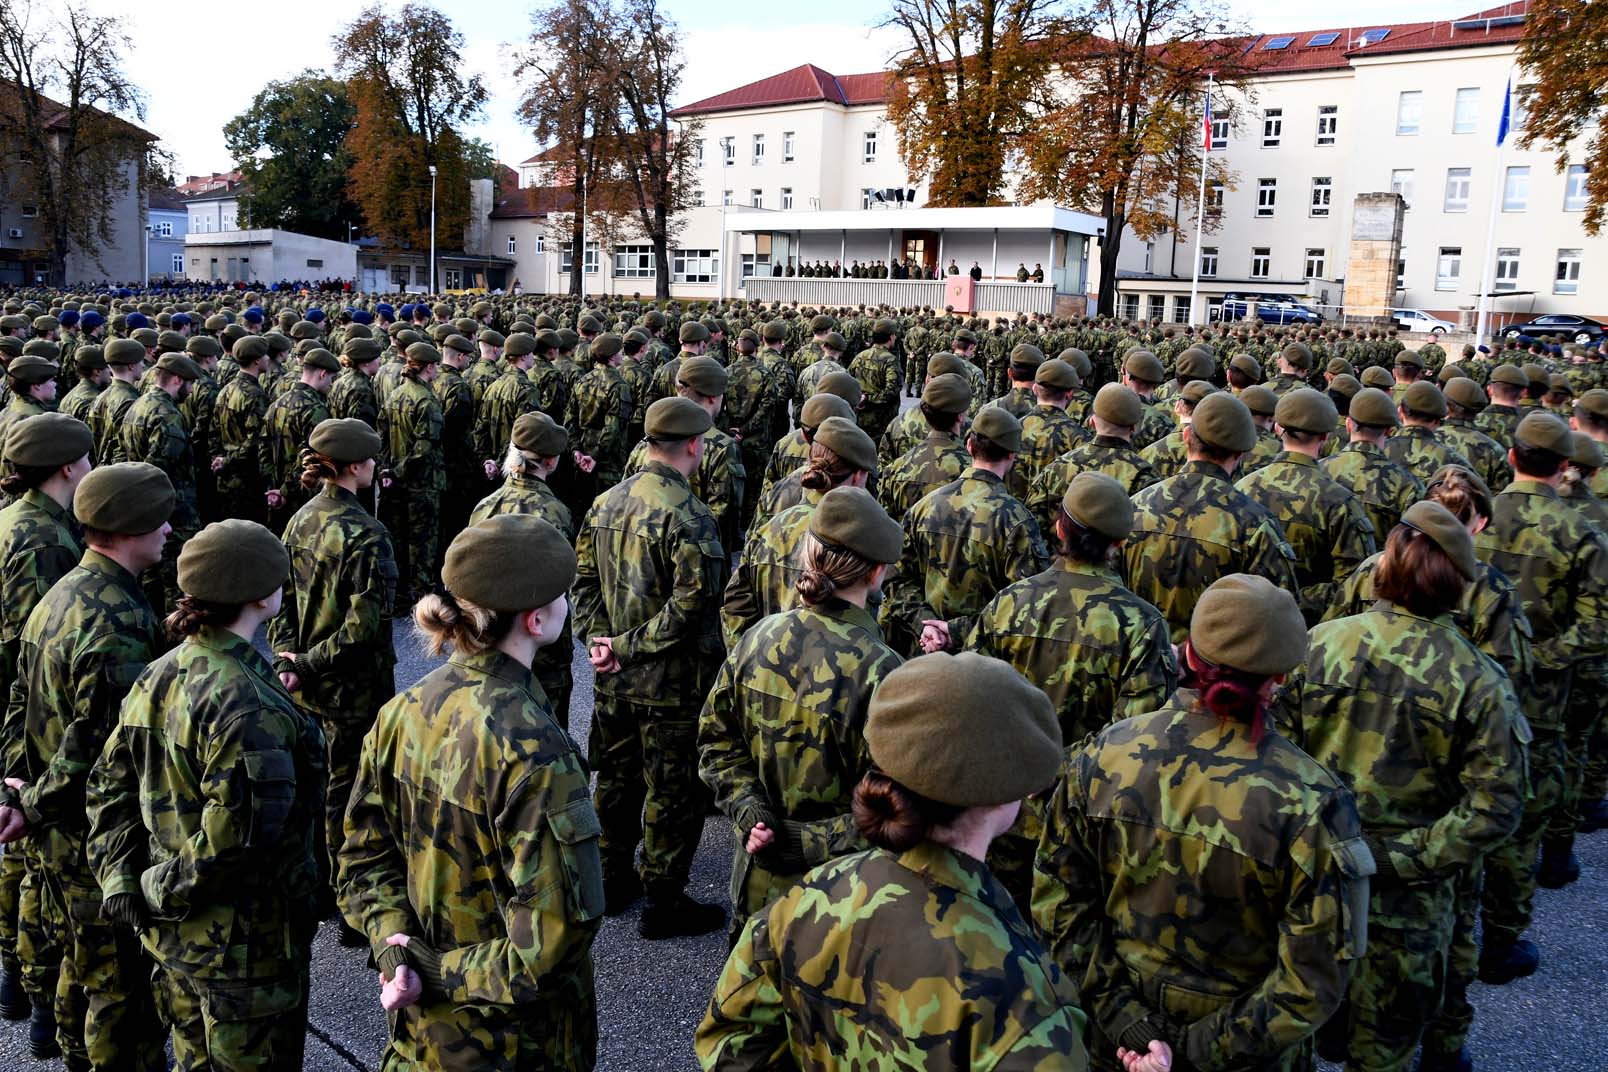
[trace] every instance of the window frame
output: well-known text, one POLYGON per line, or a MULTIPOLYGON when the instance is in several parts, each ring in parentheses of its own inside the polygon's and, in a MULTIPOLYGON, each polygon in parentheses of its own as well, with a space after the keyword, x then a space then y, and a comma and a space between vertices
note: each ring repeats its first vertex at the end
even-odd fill
POLYGON ((1266 279, 1271 278, 1271 247, 1252 247, 1251 253, 1249 277, 1255 279, 1266 279), (1257 269, 1260 262, 1260 271, 1257 269))
POLYGON ((1461 271, 1463 255, 1463 247, 1438 247, 1435 272, 1434 290, 1445 292, 1455 292, 1461 287, 1461 271), (1455 271, 1449 273, 1445 270, 1449 263, 1455 271))
POLYGON ((1326 277, 1327 259, 1326 248, 1314 247, 1305 247, 1304 258, 1304 277, 1321 279, 1326 277))
POLYGON ((1503 176, 1502 200, 1501 211, 1505 213, 1523 213, 1528 211, 1528 203, 1530 192, 1531 169, 1529 165, 1511 165, 1506 167, 1503 176), (1520 189, 1516 198, 1513 192, 1516 186, 1520 189))
POLYGON ((1260 177, 1258 181, 1255 215, 1258 219, 1274 218, 1276 212, 1277 190, 1277 177, 1260 177))
POLYGON ((509 233, 506 237, 506 254, 509 256, 517 256, 517 242, 516 235, 509 233))
POLYGON ((1331 213, 1333 185, 1332 176, 1312 176, 1311 183, 1309 205, 1309 216, 1313 218, 1328 218, 1331 213))
POLYGON ((796 161, 796 131, 783 131, 782 136, 782 162, 787 163, 796 161))
POLYGON ((1422 90, 1404 90, 1399 92, 1395 131, 1396 136, 1416 136, 1422 133, 1424 94, 1422 90))
POLYGON ((1497 247, 1492 282, 1492 292, 1510 292, 1518 289, 1518 278, 1521 267, 1522 247, 1497 247))
POLYGON ((756 166, 762 166, 765 159, 766 149, 765 134, 757 133, 751 136, 751 163, 756 166))
POLYGON ((1282 139, 1282 129, 1283 111, 1282 107, 1272 107, 1263 109, 1263 119, 1261 143, 1261 148, 1275 148, 1280 147, 1282 139))
POLYGON ((612 252, 612 275, 616 278, 654 278, 656 274, 656 261, 652 243, 632 243, 615 246, 612 252))
POLYGON ((794 202, 793 187, 780 187, 780 208, 784 211, 792 210, 794 207, 794 202))
POLYGON ((1556 251, 1553 281, 1553 293, 1561 295, 1575 295, 1579 293, 1579 281, 1582 268, 1582 248, 1561 248, 1556 251), (1567 270, 1572 265, 1572 272, 1567 270))
POLYGON ((875 164, 878 158, 879 144, 878 131, 874 129, 862 132, 862 164, 875 164))
POLYGON ((1443 213, 1468 213, 1471 198, 1472 176, 1472 169, 1467 167, 1448 167, 1446 172, 1445 187, 1443 193, 1443 213), (1454 180, 1461 185, 1461 196, 1454 205, 1453 189, 1454 180))
POLYGON ((718 281, 719 271, 719 260, 718 251, 714 249, 674 249, 672 253, 672 281, 693 284, 711 284, 718 281), (707 267, 707 271, 688 271, 691 265, 707 267))
POLYGON ((1480 87, 1459 87, 1454 92, 1454 103, 1451 134, 1462 135, 1478 133, 1480 118, 1480 87), (1472 99, 1471 115, 1464 115, 1464 101, 1472 99), (1472 94, 1471 98, 1465 97, 1465 94, 1472 94))
POLYGON ((1566 167, 1563 206, 1563 212, 1582 212, 1586 209, 1589 199, 1586 187, 1588 172, 1586 165, 1571 164, 1566 167), (1579 191, 1572 196, 1571 190, 1576 187, 1579 191))
POLYGON ((1319 147, 1332 147, 1337 144, 1338 126, 1338 105, 1319 105, 1317 109, 1317 123, 1315 141, 1315 145, 1319 147))
POLYGON ((1201 278, 1212 278, 1218 274, 1219 247, 1214 246, 1208 247, 1202 245, 1200 253, 1200 265, 1199 274, 1201 278))

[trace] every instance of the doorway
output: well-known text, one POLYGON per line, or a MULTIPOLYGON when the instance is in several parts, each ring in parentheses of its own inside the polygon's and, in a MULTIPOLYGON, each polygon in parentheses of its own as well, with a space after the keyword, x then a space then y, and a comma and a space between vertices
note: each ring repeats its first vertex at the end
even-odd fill
POLYGON ((931 277, 936 266, 938 243, 938 236, 936 231, 914 231, 908 230, 902 232, 902 240, 903 260, 921 266, 925 276, 931 277))

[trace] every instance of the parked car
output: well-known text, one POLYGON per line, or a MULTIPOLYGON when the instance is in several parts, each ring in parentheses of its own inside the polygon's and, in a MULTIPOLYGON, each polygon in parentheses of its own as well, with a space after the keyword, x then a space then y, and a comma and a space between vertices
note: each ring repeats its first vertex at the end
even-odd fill
POLYGON ((1257 318, 1265 324, 1284 325, 1302 323, 1321 323, 1324 318, 1320 313, 1286 295, 1262 294, 1232 294, 1226 294, 1222 306, 1221 318, 1225 320, 1240 320, 1247 317, 1251 301, 1257 305, 1257 318))
POLYGON ((1456 329, 1456 323, 1432 316, 1423 310, 1406 308, 1394 308, 1389 311, 1401 330, 1439 335, 1456 329))
POLYGON ((1546 314, 1522 323, 1510 324, 1501 331, 1505 338, 1515 338, 1521 335, 1535 337, 1550 335, 1564 335, 1576 343, 1592 343, 1602 338, 1608 327, 1598 322, 1573 314, 1546 314))

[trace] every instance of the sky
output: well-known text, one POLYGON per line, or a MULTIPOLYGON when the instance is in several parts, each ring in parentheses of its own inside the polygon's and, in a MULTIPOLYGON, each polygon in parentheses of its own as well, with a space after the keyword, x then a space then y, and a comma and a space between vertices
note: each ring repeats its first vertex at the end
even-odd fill
MULTIPOLYGON (((221 129, 269 81, 292 77, 306 69, 329 70, 334 64, 331 36, 361 9, 354 0, 277 0, 268 7, 212 5, 181 14, 170 4, 86 0, 92 11, 125 16, 135 46, 125 59, 128 73, 148 94, 144 126, 159 136, 175 157, 179 177, 231 168, 221 129), (182 19, 185 32, 175 37, 175 18, 182 19)), ((688 61, 679 103, 691 102, 809 62, 838 75, 882 69, 900 41, 895 31, 875 27, 882 7, 878 0, 811 0, 807 3, 738 3, 733 0, 664 0, 666 9, 678 23, 688 61), (767 17, 760 23, 746 17, 757 10, 767 17)), ((530 134, 513 116, 519 94, 510 53, 529 32, 531 0, 434 0, 464 34, 463 67, 483 76, 491 93, 484 117, 466 131, 490 142, 503 162, 513 166, 537 151, 530 134)), ((1475 0, 1352 0, 1343 6, 1352 26, 1456 18, 1483 7, 1475 0)), ((1270 33, 1329 28, 1337 24, 1320 6, 1291 5, 1285 0, 1229 0, 1253 31, 1270 33)), ((36 8, 54 0, 34 0, 36 8)))

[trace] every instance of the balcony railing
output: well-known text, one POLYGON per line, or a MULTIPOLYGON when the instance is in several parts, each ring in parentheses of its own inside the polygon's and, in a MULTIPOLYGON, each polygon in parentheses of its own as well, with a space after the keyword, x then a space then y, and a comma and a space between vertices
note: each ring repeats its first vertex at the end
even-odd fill
MULTIPOLYGON (((795 302, 801 305, 833 306, 886 305, 898 308, 929 306, 940 310, 944 305, 944 280, 913 280, 752 276, 741 281, 747 298, 768 302, 795 302)), ((976 308, 981 311, 1004 313, 1052 314, 1055 302, 1054 286, 1048 283, 980 282, 976 290, 976 308)))

